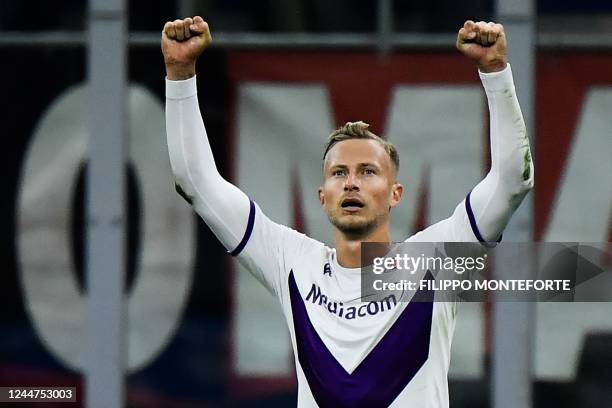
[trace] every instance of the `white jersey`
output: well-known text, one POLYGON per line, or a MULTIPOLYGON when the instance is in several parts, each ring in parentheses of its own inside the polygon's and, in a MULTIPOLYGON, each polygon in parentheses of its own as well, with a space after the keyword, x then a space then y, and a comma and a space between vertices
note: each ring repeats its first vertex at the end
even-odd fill
MULTIPOLYGON (((350 269, 338 265, 335 250, 294 230, 270 221, 252 201, 248 226, 238 251, 233 254, 279 299, 290 332, 298 378, 298 407, 405 407, 436 408, 447 407, 449 399, 447 377, 450 360, 451 341, 455 323, 456 304, 452 302, 433 302, 433 293, 421 293, 425 298, 432 296, 431 302, 403 302, 392 294, 378 301, 362 301, 360 268, 350 269)), ((479 232, 473 230, 470 221, 469 199, 458 206, 453 216, 411 237, 407 241, 435 242, 462 241, 475 241, 479 232)))
MULTIPOLYGON (((166 81, 166 127, 171 164, 179 193, 186 198, 223 244, 261 282, 279 299, 287 322, 296 359, 299 407, 447 407, 449 403, 447 377, 450 360, 450 347, 455 324, 456 306, 454 302, 401 302, 391 297, 375 302, 361 302, 360 269, 347 269, 338 264, 334 250, 315 240, 270 220, 243 192, 220 176, 217 170, 197 101, 196 81, 195 77, 184 81, 166 81)), ((511 71, 509 66, 502 72, 480 75, 488 98, 491 122, 491 170, 457 207, 451 216, 410 237, 408 241, 425 242, 476 241, 497 240, 511 215, 533 184, 533 166, 524 124, 515 94, 511 71)))

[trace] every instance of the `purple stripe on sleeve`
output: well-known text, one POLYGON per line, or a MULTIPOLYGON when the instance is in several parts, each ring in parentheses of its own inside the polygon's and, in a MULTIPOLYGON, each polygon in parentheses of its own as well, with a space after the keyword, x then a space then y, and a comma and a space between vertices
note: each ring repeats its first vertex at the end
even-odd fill
POLYGON ((471 228, 477 240, 485 246, 490 248, 495 247, 497 243, 501 242, 503 235, 500 235, 499 239, 495 242, 491 242, 485 241, 481 234, 477 225, 473 211, 471 205, 470 199, 471 191, 467 195, 465 201, 466 210, 469 220, 471 228))
POLYGON ((253 228, 254 224, 255 214, 255 206, 254 202, 250 199, 250 208, 248 220, 246 230, 244 235, 241 241, 238 245, 234 250, 230 252, 230 255, 237 256, 243 250, 247 243, 252 233, 253 228))

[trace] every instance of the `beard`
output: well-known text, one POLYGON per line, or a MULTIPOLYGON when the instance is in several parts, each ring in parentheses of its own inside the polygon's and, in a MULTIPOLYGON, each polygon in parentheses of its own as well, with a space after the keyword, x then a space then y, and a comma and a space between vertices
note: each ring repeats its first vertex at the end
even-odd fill
POLYGON ((345 216, 328 213, 328 219, 335 227, 349 238, 353 240, 357 240, 366 237, 379 226, 385 215, 376 215, 369 218, 361 216, 358 220, 356 216, 345 216))

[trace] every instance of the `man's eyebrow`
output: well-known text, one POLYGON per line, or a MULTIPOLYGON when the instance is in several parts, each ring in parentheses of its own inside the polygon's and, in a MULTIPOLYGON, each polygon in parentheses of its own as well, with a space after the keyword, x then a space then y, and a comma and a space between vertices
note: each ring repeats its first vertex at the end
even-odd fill
POLYGON ((329 169, 347 169, 348 167, 347 165, 343 164, 331 164, 329 167, 329 169))
POLYGON ((358 167, 362 168, 363 167, 374 167, 378 168, 381 167, 377 164, 372 162, 363 162, 358 164, 358 167))
MULTIPOLYGON (((374 167, 378 168, 381 167, 377 164, 372 162, 361 162, 363 163, 358 163, 357 166, 358 168, 369 167, 374 167)), ((348 166, 344 164, 331 164, 328 169, 348 169, 348 166)))

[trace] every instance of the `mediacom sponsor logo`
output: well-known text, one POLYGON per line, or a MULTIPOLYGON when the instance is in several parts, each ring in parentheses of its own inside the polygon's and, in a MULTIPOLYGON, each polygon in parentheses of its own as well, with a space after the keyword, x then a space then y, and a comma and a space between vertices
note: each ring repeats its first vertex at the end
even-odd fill
POLYGON ((356 318, 360 318, 368 316, 373 316, 391 309, 397 305, 396 297, 392 294, 380 300, 372 301, 355 306, 344 306, 343 302, 332 301, 328 296, 322 293, 320 287, 313 283, 309 292, 305 300, 317 304, 322 307, 330 313, 340 318, 351 320, 356 318))

